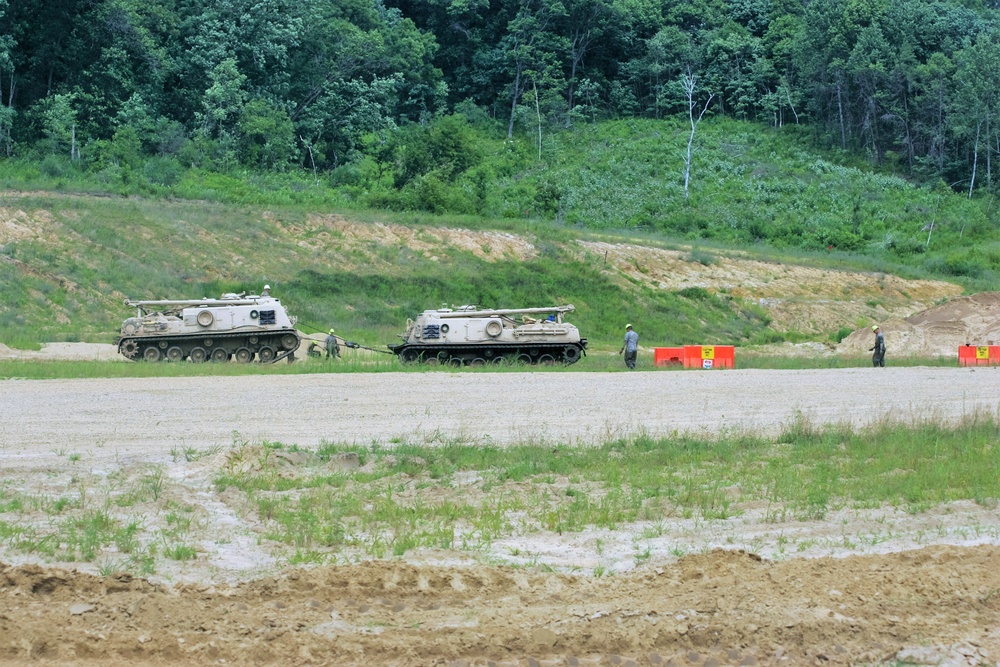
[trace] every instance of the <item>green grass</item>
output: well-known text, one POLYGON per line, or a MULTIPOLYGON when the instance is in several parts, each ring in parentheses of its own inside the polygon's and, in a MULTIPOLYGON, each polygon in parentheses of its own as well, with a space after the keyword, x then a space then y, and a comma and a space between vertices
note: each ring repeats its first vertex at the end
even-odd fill
POLYGON ((638 521, 659 525, 677 519, 724 520, 739 515, 747 503, 768 503, 768 522, 823 519, 830 512, 846 508, 899 507, 918 513, 938 504, 962 499, 988 504, 1000 496, 1000 454, 994 446, 1000 427, 992 417, 971 417, 955 428, 932 422, 910 425, 886 422, 862 430, 846 426, 817 429, 801 420, 789 425, 777 439, 767 439, 748 434, 705 440, 690 437, 621 439, 592 448, 534 443, 510 447, 470 446, 457 441, 426 446, 400 443, 391 447, 327 445, 318 450, 312 464, 289 470, 269 454, 282 445, 239 445, 227 469, 216 478, 216 490, 235 489, 244 492, 267 538, 287 545, 300 553, 322 554, 357 553, 378 557, 402 554, 417 547, 481 551, 497 540, 532 532, 573 533, 589 528, 614 530, 638 521), (364 469, 352 473, 332 472, 324 465, 331 455, 356 452, 364 469))
MULTIPOLYGON (((886 420, 863 429, 845 426, 817 427, 799 418, 773 438, 731 432, 715 440, 690 436, 618 438, 593 446, 571 446, 554 442, 525 442, 505 447, 469 444, 461 439, 439 439, 431 443, 325 444, 314 451, 278 442, 235 442, 214 477, 214 496, 242 518, 264 551, 292 564, 353 562, 359 559, 400 557, 419 549, 448 550, 497 559, 496 543, 532 536, 574 535, 588 530, 630 531, 632 543, 626 557, 638 564, 666 551, 649 543, 670 536, 678 525, 694 526, 747 521, 761 523, 777 536, 777 554, 816 547, 858 549, 895 539, 895 519, 872 519, 864 530, 780 539, 785 525, 794 534, 797 521, 829 521, 832 514, 888 509, 917 516, 945 503, 964 500, 995 509, 1000 498, 1000 419, 976 414, 953 426, 933 421, 903 424, 886 420), (303 463, 289 464, 284 452, 304 453, 303 463), (355 458, 359 468, 337 467, 355 458)), ((198 560, 196 545, 212 527, 209 517, 184 485, 157 466, 142 466, 98 474, 74 471, 72 478, 35 474, 31 493, 18 487, 26 482, 21 473, 0 478, 0 547, 51 562, 91 562, 100 572, 126 571, 148 576, 169 562, 198 560)), ((178 450, 177 464, 201 461, 212 451, 178 450)), ((602 575, 613 572, 603 555, 608 545, 599 540, 594 546, 602 575)), ((960 528, 971 536, 996 530, 993 526, 970 525, 960 528)), ((536 553, 511 554, 527 566, 541 563, 536 553)), ((677 542, 668 552, 684 556, 692 546, 677 542)))
MULTIPOLYGON (((602 351, 594 351, 573 365, 539 366, 526 367, 518 365, 457 368, 401 363, 393 356, 362 357, 331 362, 306 360, 291 364, 281 362, 271 365, 247 364, 201 364, 133 363, 94 361, 30 360, 0 359, 0 381, 7 379, 149 378, 164 377, 191 377, 341 373, 375 373, 394 372, 417 373, 500 373, 523 372, 541 373, 628 372, 621 358, 608 348, 602 351)), ((736 364, 737 369, 768 369, 777 370, 866 367, 871 365, 870 357, 855 357, 834 355, 800 356, 791 357, 763 355, 756 352, 742 353, 737 347, 736 364)), ((957 357, 891 357, 891 350, 887 362, 889 366, 910 367, 922 366, 941 367, 957 367, 957 357)), ((637 369, 644 371, 669 372, 707 372, 676 367, 655 367, 651 350, 640 354, 637 369)), ((175 458, 188 456, 184 451, 171 451, 175 458)))

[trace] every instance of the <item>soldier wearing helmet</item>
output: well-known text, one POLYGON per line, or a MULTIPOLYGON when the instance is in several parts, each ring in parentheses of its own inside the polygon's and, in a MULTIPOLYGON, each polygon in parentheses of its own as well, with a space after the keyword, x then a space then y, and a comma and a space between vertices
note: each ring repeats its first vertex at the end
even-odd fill
POLYGON ((885 353, 886 349, 884 336, 878 325, 872 325, 872 331, 875 335, 875 345, 868 350, 873 352, 872 361, 874 367, 885 367, 885 353))
POLYGON ((331 328, 328 335, 325 340, 326 354, 326 358, 340 357, 340 349, 338 340, 334 334, 335 332, 333 328, 331 328))

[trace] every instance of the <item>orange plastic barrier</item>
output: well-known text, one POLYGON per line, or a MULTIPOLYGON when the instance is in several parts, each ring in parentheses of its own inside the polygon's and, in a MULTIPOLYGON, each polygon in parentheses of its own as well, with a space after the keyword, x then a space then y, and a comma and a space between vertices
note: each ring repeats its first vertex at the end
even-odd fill
POLYGON ((724 368, 735 368, 735 347, 730 345, 704 346, 685 345, 684 349, 684 368, 701 368, 705 369, 724 368))
POLYGON ((658 347, 654 349, 654 365, 658 367, 663 366, 684 365, 684 347, 658 347))
POLYGON ((958 349, 958 360, 960 366, 996 365, 1000 364, 1000 346, 991 345, 986 346, 961 345, 958 349))

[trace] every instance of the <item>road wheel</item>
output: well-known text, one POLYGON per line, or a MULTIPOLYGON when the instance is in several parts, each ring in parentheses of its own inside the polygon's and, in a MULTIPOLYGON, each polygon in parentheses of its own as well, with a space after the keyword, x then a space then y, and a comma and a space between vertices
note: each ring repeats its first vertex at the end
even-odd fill
POLYGON ((225 362, 229 361, 229 354, 227 350, 221 347, 217 347, 212 351, 211 356, 211 360, 214 362, 225 362))
POLYGON ((542 365, 551 366, 555 364, 555 359, 553 355, 545 354, 540 356, 538 360, 538 364, 542 365))
POLYGON ((274 349, 265 345, 258 350, 258 358, 261 363, 268 363, 273 361, 276 355, 274 349))
POLYGON ((525 353, 520 353, 514 358, 514 363, 522 365, 532 365, 532 360, 531 356, 525 353))
POLYGON ((168 348, 165 355, 167 360, 171 362, 178 362, 183 360, 184 356, 183 350, 177 346, 173 346, 168 348))
POLYGON ((402 363, 413 363, 419 361, 420 355, 418 351, 413 349, 408 349, 403 352, 400 356, 402 363))
POLYGON ((249 363, 253 358, 253 353, 248 348, 242 347, 237 349, 234 355, 235 359, 237 363, 249 363))
POLYGON ((453 367, 461 367, 463 362, 461 358, 457 357, 452 357, 447 360, 447 365, 453 367))
POLYGON ((293 350, 298 347, 299 341, 298 337, 293 334, 289 333, 282 336, 280 342, 282 348, 286 350, 293 350))
POLYGON ((149 362, 157 362, 161 359, 161 355, 160 350, 156 347, 147 347, 143 353, 143 360, 149 362))
POLYGON ((201 347, 196 347, 191 350, 189 357, 190 361, 194 363, 202 363, 206 361, 208 355, 205 349, 201 347))
POLYGON ((468 366, 481 367, 486 365, 486 359, 479 357, 477 357, 468 362, 468 366))

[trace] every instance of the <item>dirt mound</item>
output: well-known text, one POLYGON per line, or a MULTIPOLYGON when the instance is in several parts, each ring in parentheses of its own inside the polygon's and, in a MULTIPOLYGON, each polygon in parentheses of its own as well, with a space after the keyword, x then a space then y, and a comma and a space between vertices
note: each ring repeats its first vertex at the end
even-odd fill
POLYGON ((422 567, 386 561, 296 571, 230 588, 187 583, 170 589, 124 575, 101 577, 35 566, 0 566, 0 637, 0 659, 6 664, 42 660, 106 665, 109 661, 192 664, 592 665, 757 664, 853 663, 904 660, 911 664, 979 664, 1000 660, 1000 639, 995 622, 1000 610, 1000 548, 933 547, 885 556, 769 562, 743 551, 715 551, 609 578, 590 578, 503 568, 422 567))
MULTIPOLYGON (((904 356, 956 356, 958 347, 964 345, 989 345, 1000 344, 1000 292, 987 292, 953 299, 943 304, 920 312, 906 318, 877 322, 882 328, 890 356, 894 354, 904 356)), ((869 326, 854 332, 840 343, 836 352, 843 354, 865 354, 872 345, 874 337, 869 326)))

